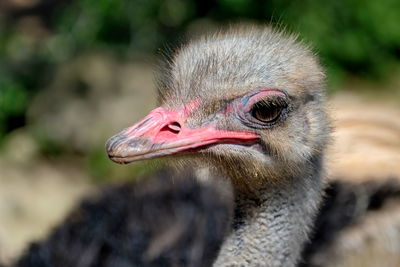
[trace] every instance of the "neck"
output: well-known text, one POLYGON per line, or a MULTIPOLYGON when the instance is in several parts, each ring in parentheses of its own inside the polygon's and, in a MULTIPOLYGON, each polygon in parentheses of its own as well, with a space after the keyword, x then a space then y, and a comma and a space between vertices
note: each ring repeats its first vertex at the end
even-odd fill
POLYGON ((323 183, 321 172, 322 167, 321 160, 314 160, 311 168, 296 177, 286 178, 284 183, 265 186, 253 194, 236 191, 236 215, 234 223, 234 229, 223 245, 214 266, 297 266, 304 244, 307 240, 313 220, 320 202, 323 183))

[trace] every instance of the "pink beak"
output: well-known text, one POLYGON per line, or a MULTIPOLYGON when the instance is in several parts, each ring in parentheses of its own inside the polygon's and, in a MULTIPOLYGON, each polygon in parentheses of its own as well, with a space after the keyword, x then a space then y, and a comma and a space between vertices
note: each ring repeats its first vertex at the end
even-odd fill
POLYGON ((140 160, 165 156, 180 153, 200 151, 207 147, 218 144, 240 144, 255 143, 259 136, 252 132, 219 130, 214 127, 212 123, 197 129, 188 128, 184 123, 186 119, 199 105, 201 101, 194 101, 177 110, 169 110, 159 107, 153 110, 144 118, 140 121, 110 138, 107 142, 106 149, 110 159, 118 163, 127 163, 140 160))

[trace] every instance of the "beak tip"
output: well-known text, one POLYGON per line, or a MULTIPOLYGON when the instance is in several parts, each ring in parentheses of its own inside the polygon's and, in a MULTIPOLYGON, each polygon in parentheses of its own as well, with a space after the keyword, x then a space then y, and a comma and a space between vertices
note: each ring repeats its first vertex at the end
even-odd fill
POLYGON ((105 147, 106 151, 109 156, 110 157, 114 156, 115 152, 119 150, 119 146, 127 140, 127 136, 122 132, 113 136, 107 140, 105 147))
POLYGON ((140 155, 145 155, 152 151, 154 147, 154 143, 150 140, 148 138, 127 136, 124 130, 108 139, 106 143, 105 148, 107 154, 110 160, 117 163, 122 164, 126 164, 131 162, 136 161, 141 159, 140 155), (137 156, 137 159, 133 159, 137 156))

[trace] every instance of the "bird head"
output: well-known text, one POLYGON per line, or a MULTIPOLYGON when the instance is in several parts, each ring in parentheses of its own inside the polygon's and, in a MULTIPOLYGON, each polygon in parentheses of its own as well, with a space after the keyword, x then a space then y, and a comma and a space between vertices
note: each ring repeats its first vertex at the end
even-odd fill
POLYGON ((308 165, 313 158, 322 155, 329 131, 324 105, 324 73, 313 53, 305 46, 296 41, 295 37, 264 27, 252 26, 240 26, 202 37, 180 48, 168 63, 162 74, 159 90, 160 107, 153 110, 143 119, 112 137, 108 141, 106 147, 109 156, 114 162, 122 163, 167 156, 182 155, 184 159, 199 160, 202 164, 226 171, 235 183, 251 187, 269 181, 275 181, 285 177, 293 177, 308 165))

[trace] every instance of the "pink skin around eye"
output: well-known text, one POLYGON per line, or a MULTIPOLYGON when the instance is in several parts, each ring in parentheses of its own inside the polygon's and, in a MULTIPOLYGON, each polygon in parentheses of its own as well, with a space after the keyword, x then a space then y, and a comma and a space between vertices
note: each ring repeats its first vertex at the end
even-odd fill
POLYGON ((286 96, 282 91, 274 89, 265 89, 260 91, 254 95, 250 97, 246 104, 246 107, 245 112, 249 112, 255 103, 256 103, 269 96, 280 96, 284 97, 286 96))
POLYGON ((285 93, 279 90, 275 89, 262 89, 250 97, 249 98, 244 96, 240 99, 238 99, 231 103, 226 106, 223 112, 224 116, 231 113, 235 111, 238 112, 249 112, 253 106, 254 104, 267 97, 272 95, 286 97, 285 93))

